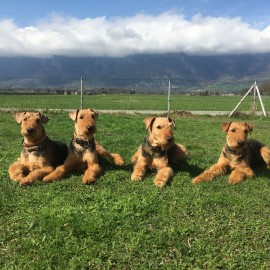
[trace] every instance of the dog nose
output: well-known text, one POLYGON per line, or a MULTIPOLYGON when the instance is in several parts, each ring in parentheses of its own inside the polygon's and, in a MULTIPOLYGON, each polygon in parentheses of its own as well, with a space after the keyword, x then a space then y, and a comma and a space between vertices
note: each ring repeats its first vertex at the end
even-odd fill
POLYGON ((243 146, 244 142, 245 141, 239 140, 237 142, 238 146, 243 146))
POLYGON ((94 126, 88 126, 87 129, 88 132, 93 132, 94 130, 94 126))
POLYGON ((168 138, 167 136, 167 142, 170 143, 173 141, 173 137, 169 136, 168 138))
POLYGON ((28 128, 26 129, 28 134, 32 133, 34 130, 34 128, 28 128))

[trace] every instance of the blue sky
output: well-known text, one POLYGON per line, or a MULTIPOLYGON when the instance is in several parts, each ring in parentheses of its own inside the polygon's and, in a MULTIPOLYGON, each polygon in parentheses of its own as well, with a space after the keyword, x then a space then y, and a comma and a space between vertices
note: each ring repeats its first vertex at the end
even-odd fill
POLYGON ((0 56, 24 55, 48 57, 57 54, 76 56, 124 56, 132 54, 147 53, 183 52, 190 54, 262 53, 270 51, 270 0, 233 0, 188 0, 184 1, 174 0, 72 0, 1 0, 0 19, 0 56))
POLYGON ((171 10, 175 10, 183 13, 188 18, 189 18, 200 12, 203 16, 224 17, 231 18, 240 17, 245 21, 260 26, 264 26, 270 23, 270 0, 179 0, 95 0, 1 0, 0 19, 13 19, 20 26, 28 26, 34 24, 41 19, 47 18, 50 14, 57 13, 63 16, 69 16, 79 18, 107 16, 105 17, 116 17, 120 16, 124 17, 131 16, 141 13, 156 15, 171 10))

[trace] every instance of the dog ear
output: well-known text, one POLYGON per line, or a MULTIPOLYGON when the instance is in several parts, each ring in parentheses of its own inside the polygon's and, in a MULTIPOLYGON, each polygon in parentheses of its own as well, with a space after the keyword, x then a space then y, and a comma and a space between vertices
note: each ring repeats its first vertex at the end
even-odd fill
POLYGON ((225 122, 221 124, 221 129, 224 131, 222 132, 227 132, 232 122, 226 122, 225 124, 225 122))
POLYGON ((173 128, 176 128, 176 125, 174 120, 169 117, 168 118, 169 122, 172 123, 173 128))
POLYGON ((17 123, 21 124, 21 123, 26 112, 20 112, 18 113, 14 113, 13 116, 17 123))
POLYGON ((77 119, 77 115, 78 117, 79 110, 75 110, 77 111, 73 111, 69 113, 69 117, 74 121, 78 120, 77 119))
POLYGON ((94 113, 94 117, 96 121, 99 115, 98 112, 92 109, 89 110, 94 113))
POLYGON ((253 130, 253 127, 249 124, 246 122, 245 121, 245 125, 247 128, 250 135, 253 130))
POLYGON ((152 130, 152 126, 156 118, 154 117, 148 117, 144 119, 144 124, 145 122, 146 129, 150 129, 150 132, 152 130))
POLYGON ((49 120, 49 118, 43 114, 39 113, 40 115, 40 117, 42 124, 46 124, 49 120))

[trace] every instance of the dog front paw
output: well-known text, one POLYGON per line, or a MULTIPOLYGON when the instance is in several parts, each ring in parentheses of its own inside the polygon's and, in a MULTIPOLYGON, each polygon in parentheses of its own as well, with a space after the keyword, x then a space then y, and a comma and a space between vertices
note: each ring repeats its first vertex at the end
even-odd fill
POLYGON ((154 183, 156 187, 162 188, 166 185, 166 181, 160 180, 155 180, 154 183))
POLYGON ((84 176, 82 180, 83 184, 87 185, 88 184, 94 183, 96 181, 95 177, 88 177, 84 176))
POLYGON ((124 161, 122 157, 118 154, 112 154, 113 160, 115 164, 115 165, 122 166, 124 165, 124 161))
POLYGON ((30 179, 24 178, 19 182, 20 186, 24 186, 33 184, 35 181, 34 179, 30 179))
POLYGON ((20 174, 16 175, 10 175, 10 179, 14 181, 19 182, 23 179, 23 176, 20 174))
POLYGON ((242 182, 243 179, 231 178, 228 180, 229 185, 230 184, 234 184, 232 185, 239 184, 241 182, 242 182))
POLYGON ((196 177, 192 180, 192 184, 198 184, 204 181, 203 180, 201 177, 196 177))
POLYGON ((134 173, 132 173, 131 178, 132 181, 138 181, 142 180, 142 176, 138 174, 134 173))
POLYGON ((154 180, 154 183, 156 187, 160 187, 161 188, 165 186, 169 179, 169 178, 173 176, 173 171, 171 167, 165 167, 161 169, 159 169, 157 174, 154 180))
POLYGON ((253 178, 255 175, 252 169, 248 167, 244 169, 246 170, 234 170, 231 174, 228 181, 229 184, 237 184, 241 182, 246 179, 251 178, 253 178))
POLYGON ((87 185, 88 184, 94 183, 96 181, 97 175, 93 173, 88 173, 86 172, 83 177, 82 180, 83 184, 87 185))
POLYGON ((11 168, 9 171, 10 179, 14 181, 21 181, 25 176, 26 178, 26 174, 24 174, 24 171, 20 169, 15 170, 11 170, 11 168))
POLYGON ((52 176, 48 175, 43 178, 43 182, 48 183, 53 182, 55 180, 52 176))

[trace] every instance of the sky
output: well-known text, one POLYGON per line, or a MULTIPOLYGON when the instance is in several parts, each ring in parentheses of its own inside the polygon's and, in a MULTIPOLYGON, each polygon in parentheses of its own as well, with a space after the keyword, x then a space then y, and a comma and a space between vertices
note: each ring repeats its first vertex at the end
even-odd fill
POLYGON ((0 56, 17 56, 50 57, 54 55, 77 56, 101 56, 120 57, 137 54, 182 53, 193 55, 222 55, 226 54, 263 53, 270 52, 270 0, 265 0, 0 0, 0 56))

